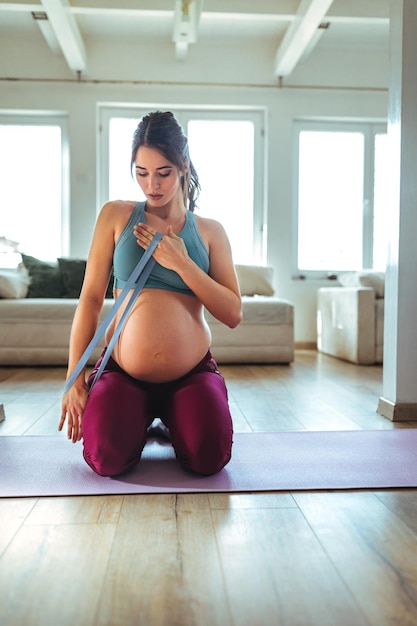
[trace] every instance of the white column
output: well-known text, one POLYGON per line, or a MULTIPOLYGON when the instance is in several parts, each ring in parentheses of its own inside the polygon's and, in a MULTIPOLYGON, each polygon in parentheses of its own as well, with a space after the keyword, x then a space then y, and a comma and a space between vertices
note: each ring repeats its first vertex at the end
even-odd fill
POLYGON ((378 404, 378 412, 393 421, 417 420, 417 4, 416 0, 391 0, 390 32, 391 42, 391 57, 388 123, 388 139, 392 158, 391 169, 392 182, 391 211, 389 218, 390 244, 385 286, 384 350, 383 375, 383 392, 378 404))

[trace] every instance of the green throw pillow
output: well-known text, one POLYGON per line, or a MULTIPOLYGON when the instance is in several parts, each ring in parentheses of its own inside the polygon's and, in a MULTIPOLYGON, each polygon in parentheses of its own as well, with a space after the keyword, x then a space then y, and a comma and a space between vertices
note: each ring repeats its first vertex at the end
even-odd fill
MULTIPOLYGON (((78 299, 82 288, 86 266, 86 261, 82 259, 76 259, 61 257, 57 259, 57 263, 50 263, 22 253, 23 264, 28 270, 30 282, 27 297, 30 298, 71 298, 78 299)), ((113 298, 113 273, 112 271, 105 297, 108 298, 113 298)))
POLYGON ((113 272, 113 268, 112 268, 110 277, 107 289, 105 296, 106 299, 110 298, 111 299, 114 297, 113 292, 114 276, 113 272))
POLYGON ((58 258, 58 265, 61 273, 64 290, 63 297, 68 298, 79 298, 84 278, 86 265, 86 261, 81 259, 58 258))
MULTIPOLYGON (((86 266, 86 261, 79 259, 64 258, 60 257, 58 261, 59 268, 61 272, 64 289, 64 293, 63 297, 70 298, 78 298, 80 294, 84 278, 86 266)), ((112 273, 105 296, 105 298, 113 298, 113 273, 112 273)))
POLYGON ((57 264, 45 262, 31 256, 22 253, 23 264, 28 270, 30 282, 27 297, 30 298, 61 298, 63 295, 63 285, 59 268, 57 264))

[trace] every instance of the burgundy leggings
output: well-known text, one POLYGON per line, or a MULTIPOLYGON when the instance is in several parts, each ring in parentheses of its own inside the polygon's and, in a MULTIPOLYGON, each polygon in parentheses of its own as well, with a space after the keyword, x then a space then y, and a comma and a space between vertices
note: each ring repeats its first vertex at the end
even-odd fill
MULTIPOLYGON (((209 351, 199 364, 183 377, 168 383, 147 383, 131 377, 110 357, 105 369, 91 391, 83 414, 83 431, 84 457, 89 466, 97 473, 103 476, 116 476, 129 470, 139 462, 147 437, 147 429, 155 418, 159 417, 169 430, 172 444, 178 461, 186 468, 202 475, 210 475, 218 472, 227 464, 231 456, 233 429, 225 383, 209 351)), ((101 357, 87 382, 90 386, 100 363, 101 357)))

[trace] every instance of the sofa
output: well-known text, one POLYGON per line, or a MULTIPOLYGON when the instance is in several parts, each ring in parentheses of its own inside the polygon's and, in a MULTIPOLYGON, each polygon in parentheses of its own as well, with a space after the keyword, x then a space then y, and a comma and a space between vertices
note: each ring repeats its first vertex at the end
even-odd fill
POLYGON ((371 270, 364 270, 356 272, 345 272, 339 275, 337 286, 319 288, 317 296, 317 343, 318 351, 356 364, 381 364, 383 360, 384 326, 384 273, 371 270))
MULTIPOLYGON (((72 321, 77 304, 85 269, 85 260, 59 258, 56 263, 50 263, 22 254, 22 261, 14 269, 0 269, 0 366, 67 365, 69 337, 72 321)), ((243 303, 243 320, 237 328, 231 329, 220 323, 206 310, 205 315, 212 334, 212 353, 219 363, 275 363, 290 364, 294 359, 294 307, 288 300, 276 297, 272 285, 272 267, 236 265, 243 303)), ((102 320, 114 304, 110 283, 101 315, 102 320)), ((90 359, 93 364, 102 350, 100 345, 90 359)))

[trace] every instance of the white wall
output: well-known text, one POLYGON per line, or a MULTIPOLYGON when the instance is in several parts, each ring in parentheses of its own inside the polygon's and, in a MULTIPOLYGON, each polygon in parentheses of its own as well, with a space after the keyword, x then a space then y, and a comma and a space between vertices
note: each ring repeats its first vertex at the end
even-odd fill
MULTIPOLYGON (((294 118, 329 117, 351 119, 386 119, 388 98, 388 60, 384 52, 367 50, 333 52, 319 49, 297 69, 283 88, 279 88, 273 73, 274 49, 270 46, 247 46, 237 50, 222 46, 191 46, 187 61, 175 62, 173 44, 144 45, 139 42, 126 42, 87 40, 86 45, 89 62, 88 73, 83 81, 77 82, 61 57, 52 57, 44 42, 28 38, 24 41, 1 38, 0 51, 0 109, 41 110, 58 110, 67 112, 69 120, 70 148, 70 255, 86 257, 96 216, 96 164, 97 103, 158 104, 163 107, 200 104, 266 106, 268 113, 268 173, 267 196, 268 231, 268 263, 275 268, 275 285, 277 294, 292 301, 295 306, 295 338, 298 343, 316 342, 316 292, 321 282, 293 280, 291 276, 293 159, 292 154, 292 126, 294 118)), ((21 196, 24 203, 30 199, 30 188, 21 196)))

